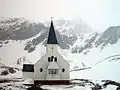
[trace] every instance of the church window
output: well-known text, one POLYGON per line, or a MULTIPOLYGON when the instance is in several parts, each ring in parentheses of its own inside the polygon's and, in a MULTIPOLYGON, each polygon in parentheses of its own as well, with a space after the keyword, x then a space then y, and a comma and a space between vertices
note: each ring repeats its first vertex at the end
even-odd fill
POLYGON ((53 61, 54 57, 55 56, 51 56, 51 63, 53 61))
POLYGON ((57 62, 57 57, 54 58, 55 62, 57 62))
POLYGON ((42 70, 44 69, 40 68, 40 72, 44 71, 42 70))
POLYGON ((58 69, 48 69, 48 73, 53 75, 58 74, 58 69))
POLYGON ((50 56, 49 58, 48 56, 48 62, 52 61, 51 60, 50 56))
POLYGON ((65 72, 65 69, 63 67, 62 72, 65 72))

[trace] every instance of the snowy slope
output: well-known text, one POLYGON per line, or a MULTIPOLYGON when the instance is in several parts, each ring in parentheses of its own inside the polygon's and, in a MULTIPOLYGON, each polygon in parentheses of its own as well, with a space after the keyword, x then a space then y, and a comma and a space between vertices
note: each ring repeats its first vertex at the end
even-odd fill
MULTIPOLYGON (((119 46, 120 41, 119 41, 115 44, 112 45, 108 43, 107 46, 104 46, 104 49, 101 50, 101 46, 96 47, 96 41, 98 41, 100 37, 101 39, 101 34, 95 33, 90 33, 83 35, 77 37, 79 37, 72 47, 71 48, 66 50, 66 49, 64 50, 59 48, 60 53, 64 56, 63 57, 67 59, 70 64, 70 70, 72 70, 82 68, 90 67, 92 66, 100 60, 104 60, 103 59, 112 55, 116 55, 119 54, 119 46), (80 53, 71 53, 72 51, 70 50, 75 49, 73 48, 77 46, 78 46, 78 50, 80 49, 79 47, 83 46, 86 48, 82 50, 81 53, 78 51, 80 53), (90 42, 91 43, 90 47, 88 46, 87 48, 87 46, 90 42)), ((24 48, 27 42, 31 41, 36 38, 43 34, 44 30, 40 30, 42 31, 38 33, 38 34, 28 39, 20 41, 9 40, 9 42, 8 44, 4 44, 4 46, 0 48, 0 54, 1 62, 4 64, 11 66, 17 66, 17 60, 22 59, 21 61, 24 61, 24 63, 34 63, 38 60, 45 54, 45 50, 46 50, 44 46, 43 45, 44 41, 43 41, 37 45, 33 45, 31 46, 35 46, 35 50, 32 52, 28 53, 28 52, 24 50, 24 48)), ((66 24, 68 24, 68 22, 65 22, 65 26, 64 24, 61 24, 63 29, 64 29, 68 26, 71 26, 66 24)), ((108 65, 113 64, 113 62, 108 63, 108 61, 107 60, 108 65)), ((89 70, 85 70, 88 72, 89 72, 89 70)), ((97 66, 98 65, 94 66, 97 67, 97 66)), ((95 68, 90 69, 91 70, 95 68)), ((85 76, 84 73, 83 76, 85 76)), ((81 70, 80 73, 82 72, 81 70)), ((118 60, 117 62, 119 62, 118 60)), ((88 78, 90 78, 89 76, 88 78)), ((92 75, 91 76, 92 78, 92 75)))
MULTIPOLYGON (((59 52, 63 55, 63 57, 67 59, 70 64, 70 68, 73 69, 87 67, 93 67, 90 69, 82 70, 78 71, 74 71, 70 73, 70 75, 71 79, 80 78, 91 79, 96 82, 96 80, 101 80, 106 79, 111 80, 120 81, 119 77, 120 73, 117 69, 120 68, 119 60, 117 61, 115 61, 112 59, 115 58, 115 57, 104 60, 106 58, 113 55, 117 55, 119 54, 119 52, 117 48, 119 48, 120 42, 120 41, 114 45, 106 47, 101 53, 101 48, 93 48, 90 53, 87 54, 87 55, 76 53, 71 53, 70 50, 65 50, 58 48, 59 52), (103 61, 102 62, 96 65, 95 64, 103 59, 103 61), (83 62, 85 65, 85 66, 82 64, 83 62), (109 50, 112 50, 110 53, 109 50), (114 61, 110 61, 111 60, 112 60, 114 61), (114 54, 113 53, 114 51, 114 54)), ((15 44, 16 43, 18 43, 19 48, 22 48, 21 50, 21 54, 20 52, 16 54, 23 56, 21 55, 25 56, 26 55, 27 62, 25 63, 33 63, 37 61, 45 52, 45 47, 41 44, 40 44, 37 46, 35 51, 31 53, 28 53, 24 51, 24 55, 22 51, 23 50, 24 50, 23 46, 24 44, 23 42, 19 43, 17 42, 13 42, 15 43, 12 43, 10 49, 11 48, 14 48, 18 49, 18 47, 16 47, 14 46, 15 44), (12 44, 14 44, 13 45, 14 47, 12 47, 12 44), (44 52, 41 52, 42 51, 44 52)), ((62 90, 91 90, 91 88, 89 88, 93 86, 91 86, 81 87, 76 85, 72 88, 64 88, 70 86, 42 86, 42 88, 45 88, 55 90, 57 89, 62 90)), ((17 74, 10 74, 6 76, 10 78, 17 77, 21 77, 22 73, 20 72, 15 73, 17 74)), ((116 86, 108 86, 105 90, 115 90, 116 86)), ((7 46, 7 45, 2 48, 6 47, 6 49, 9 45, 7 46)), ((13 61, 13 66, 14 64, 14 62, 15 58, 13 61)), ((11 64, 12 66, 12 62, 10 62, 11 64)), ((13 57, 16 58, 17 60, 17 57, 13 57)), ((14 50, 10 51, 13 53, 12 51, 14 50)), ((4 77, 5 79, 5 76, 4 77)))
POLYGON ((111 46, 110 44, 108 47, 104 48, 105 49, 101 51, 101 48, 94 48, 86 55, 82 54, 84 53, 78 54, 72 54, 67 57, 67 58, 72 60, 75 65, 73 66, 77 66, 79 67, 81 66, 81 62, 85 64, 86 66, 90 66, 91 68, 91 69, 83 71, 72 72, 71 75, 71 77, 76 78, 87 78, 99 80, 100 79, 107 79, 120 81, 119 76, 120 76, 120 72, 119 72, 118 68, 120 68, 120 59, 119 61, 120 57, 119 55, 120 53, 119 49, 120 43, 120 41, 117 42, 117 43, 111 46), (115 58, 117 58, 119 59, 115 61, 115 58), (111 57, 109 56, 113 56, 115 57, 111 57), (115 56, 114 55, 117 55, 115 56))
POLYGON ((14 64, 14 67, 17 63, 17 60, 21 58, 21 59, 25 61, 26 63, 30 61, 31 62, 33 63, 34 62, 39 59, 42 55, 43 53, 44 55, 45 47, 41 44, 43 43, 38 44, 36 47, 35 51, 30 53, 28 53, 28 52, 24 50, 24 48, 27 42, 28 42, 39 36, 39 35, 43 33, 41 32, 36 35, 28 39, 24 40, 20 41, 22 40, 19 41, 9 40, 9 43, 4 45, 4 46, 0 48, 0 53, 1 63, 2 63, 9 66, 13 66, 14 64))
MULTIPOLYGON (((73 26, 68 21, 64 23, 60 21, 58 22, 62 24, 55 27, 60 30, 58 35, 62 35, 63 44, 67 45, 70 47, 66 49, 62 49, 58 46, 58 50, 65 59, 69 62, 70 66, 70 79, 82 79, 80 78, 86 79, 90 79, 96 82, 96 80, 104 80, 102 79, 109 80, 114 80, 120 82, 120 77, 119 79, 120 73, 119 69, 120 67, 120 50, 119 52, 120 46, 120 36, 119 27, 114 27, 108 28, 105 32, 101 33, 100 34, 95 32, 93 33, 82 34, 76 35, 77 34, 73 32, 73 26), (115 35, 111 34, 115 32, 115 35), (71 41, 75 41, 70 44, 71 41)), ((47 34, 45 30, 47 29, 44 28, 40 30, 40 32, 26 39, 22 40, 1 40, 2 44, 0 44, 4 46, 0 47, 0 62, 8 66, 20 68, 21 70, 23 62, 24 63, 34 63, 38 60, 44 55, 46 51, 46 47, 44 46, 46 39, 47 34), (28 44, 29 42, 31 46, 35 49, 31 52, 29 52, 28 53, 29 47, 26 51, 25 48, 28 44), (45 38, 39 37, 42 35, 46 36, 44 37, 45 38), (41 41, 38 40, 40 39, 41 41), (7 42, 6 44, 4 43, 7 42)), ((91 90, 90 87, 92 86, 80 87, 77 85, 72 88, 67 88, 56 86, 43 86, 43 88, 46 88, 54 90, 58 89, 61 90, 91 90)), ((9 74, 5 76, 0 76, 0 78, 4 78, 8 77, 15 78, 15 77, 20 78, 22 77, 22 73, 21 71, 17 71, 17 73, 11 74, 9 74)), ((107 86, 109 87, 104 90, 114 90, 115 87, 107 86)), ((7 24, 4 28, 9 28, 10 25, 7 24)), ((0 73, 3 69, 0 68, 0 73)), ((12 25, 16 23, 12 23, 11 26, 14 26, 12 25)))
POLYGON ((1 63, 6 64, 4 65, 9 65, 13 66, 15 63, 15 62, 17 59, 26 55, 26 51, 25 53, 23 46, 24 47, 25 42, 21 41, 23 42, 17 41, 9 41, 9 43, 5 45, 1 48, 0 49, 0 53, 1 63))

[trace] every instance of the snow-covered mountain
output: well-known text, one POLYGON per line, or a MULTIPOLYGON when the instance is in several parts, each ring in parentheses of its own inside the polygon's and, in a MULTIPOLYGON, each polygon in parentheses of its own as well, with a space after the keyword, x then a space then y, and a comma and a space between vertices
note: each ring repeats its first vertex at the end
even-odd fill
MULTIPOLYGON (((89 25, 83 20, 79 18, 77 19, 71 20, 67 20, 63 19, 57 20, 54 21, 55 28, 62 34, 66 34, 70 36, 71 35, 77 34, 78 35, 85 34, 93 32, 91 27, 89 26, 91 25, 89 25)), ((46 22, 45 25, 48 26, 49 24, 49 22, 46 22)))
POLYGON ((93 33, 87 35, 81 36, 77 39, 75 43, 71 49, 72 53, 82 53, 87 54, 87 52, 89 52, 94 48, 100 48, 101 50, 101 51, 105 49, 103 48, 106 48, 110 46, 114 46, 113 45, 118 43, 120 38, 120 26, 112 26, 114 27, 109 27, 108 29, 101 33, 95 33, 97 32, 93 33))
MULTIPOLYGON (((82 54, 86 55, 91 52, 95 50, 93 49, 100 49, 101 54, 103 50, 108 47, 111 47, 119 42, 120 34, 120 26, 109 27, 108 29, 101 33, 93 32, 91 28, 81 19, 75 20, 66 20, 60 19, 62 20, 56 20, 54 23, 56 31, 57 37, 59 44, 62 49, 66 49, 74 54, 75 53, 82 54), (76 28, 77 25, 77 30, 76 28), (84 31, 86 32, 83 32, 84 31)), ((18 46, 22 48, 21 50, 22 54, 24 51, 26 54, 29 53, 33 53, 37 49, 36 47, 45 45, 46 43, 49 29, 48 22, 44 23, 34 22, 32 22, 23 18, 0 18, 0 47, 2 54, 3 52, 6 56, 7 53, 5 54, 5 50, 10 53, 13 46, 14 48, 18 46)), ((12 52, 15 53, 15 52, 16 51, 12 52)), ((1 57, 3 57, 2 55, 1 57)))
MULTIPOLYGON (((75 53, 82 54, 86 55, 94 50, 99 48, 101 51, 99 52, 101 52, 106 48, 109 46, 110 47, 117 43, 118 43, 120 36, 120 26, 109 27, 108 29, 101 33, 93 32, 91 28, 81 19, 71 20, 66 20, 60 19, 62 20, 56 20, 54 23, 56 31, 57 37, 60 47, 61 47, 68 50, 74 54, 75 53), (75 28, 78 27, 77 29, 75 28), (83 32, 84 31, 86 32, 83 32)), ((0 18, 0 45, 2 53, 5 52, 5 48, 9 49, 8 48, 17 47, 18 43, 20 48, 21 47, 23 48, 22 52, 32 53, 33 52, 37 49, 38 45, 45 45, 46 43, 49 29, 48 22, 47 22, 44 24, 36 22, 32 22, 23 18, 0 18), (12 46, 10 47, 10 45, 14 45, 12 46)), ((10 54, 10 50, 6 52, 9 52, 10 54)))
MULTIPOLYGON (((0 22, 0 40, 1 40, 0 44, 1 42, 0 47, 4 46, 2 44, 3 39, 5 41, 6 39, 6 42, 3 43, 8 43, 7 39, 8 40, 23 40, 28 39, 34 36, 37 36, 34 39, 30 40, 28 44, 26 45, 25 49, 26 51, 29 46, 30 48, 32 43, 35 46, 37 45, 43 41, 44 41, 44 45, 46 43, 46 39, 48 34, 48 29, 49 27, 44 25, 44 24, 41 23, 31 22, 28 20, 23 19, 25 18, 16 18, 4 19, 2 18, 0 22), (36 34, 40 33, 39 34, 39 35, 36 34)), ((73 44, 77 38, 76 34, 72 34, 74 33, 72 31, 69 36, 68 34, 66 35, 65 35, 61 33, 57 30, 56 31, 57 37, 61 47, 66 49, 67 47, 67 49, 70 48, 70 45, 74 45, 73 44)), ((30 52, 33 50, 34 50, 35 47, 33 47, 32 48, 30 52)), ((68 32, 67 30, 66 34, 68 32)))
MULTIPOLYGON (((120 57, 120 50, 119 52, 120 46, 120 26, 112 26, 107 29, 103 32, 101 33, 93 32, 91 28, 91 27, 81 20, 72 20, 74 21, 66 20, 56 20, 54 23, 56 31, 58 41, 61 48, 58 49, 59 51, 63 56, 70 64, 71 75, 71 79, 78 78, 88 78, 96 80, 97 79, 111 79, 115 80, 120 81, 118 77, 120 74, 120 72, 116 70, 120 67, 119 63, 120 57)), ((45 46, 47 39, 49 28, 48 24, 46 23, 32 22, 23 18, 0 18, 0 62, 8 66, 13 66, 18 68, 22 68, 22 63, 34 63, 38 60, 45 54, 46 48, 45 46)), ((9 74, 9 69, 5 69, 2 71, 8 71, 9 74)))

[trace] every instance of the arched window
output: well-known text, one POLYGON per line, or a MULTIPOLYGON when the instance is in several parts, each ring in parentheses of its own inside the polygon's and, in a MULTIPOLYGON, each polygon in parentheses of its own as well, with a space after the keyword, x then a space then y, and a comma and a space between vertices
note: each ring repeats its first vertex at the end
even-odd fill
POLYGON ((40 72, 44 71, 42 70, 44 69, 40 68, 40 72))
POLYGON ((48 58, 48 62, 51 62, 51 58, 49 56, 48 58))
POLYGON ((57 57, 56 58, 55 56, 54 61, 57 62, 57 57))
POLYGON ((51 63, 53 60, 54 56, 51 56, 51 63))
POLYGON ((65 72, 65 69, 63 67, 62 72, 65 72))

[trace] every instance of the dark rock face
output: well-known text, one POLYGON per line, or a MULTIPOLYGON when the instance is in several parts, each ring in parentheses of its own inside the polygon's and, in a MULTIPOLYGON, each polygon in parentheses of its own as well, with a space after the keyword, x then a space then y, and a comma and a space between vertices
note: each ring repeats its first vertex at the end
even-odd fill
POLYGON ((5 70, 1 72, 1 75, 8 75, 9 74, 8 70, 5 70))
MULTIPOLYGON (((49 30, 49 26, 45 26, 44 24, 40 23, 31 22, 27 20, 26 20, 23 18, 10 18, 12 19, 3 20, 5 21, 0 21, 0 40, 5 41, 5 42, 1 44, 0 43, 0 47, 3 47, 3 44, 5 44, 10 43, 6 40, 24 40, 32 37, 38 35, 36 34, 40 33, 40 35, 34 38, 25 45, 24 50, 27 50, 29 53, 35 50, 36 46, 37 45, 42 42, 43 42, 43 45, 45 45, 47 41, 49 30)), ((56 29, 56 34, 58 42, 61 48, 68 49, 69 49, 70 45, 73 45, 77 38, 77 36, 75 35, 70 36, 72 37, 66 36, 68 35, 60 34, 61 33, 57 30, 56 29)))
MULTIPOLYGON (((39 45, 37 44, 42 43, 44 45, 48 44, 47 43, 48 35, 49 27, 46 31, 45 29, 44 32, 39 36, 28 42, 25 47, 24 50, 27 50, 29 53, 35 50, 36 45, 39 45)), ((72 46, 77 39, 77 36, 67 37, 69 36, 62 35, 57 31, 56 30, 56 35, 59 46, 64 49, 69 49, 71 44, 72 46)))
POLYGON ((64 35, 61 34, 57 31, 56 30, 56 34, 59 45, 62 49, 69 49, 71 44, 71 47, 75 42, 77 40, 77 36, 75 35, 71 36, 71 37, 64 35))
POLYGON ((16 72, 13 68, 9 67, 11 68, 8 69, 11 74, 12 72, 12 74, 16 72))
POLYGON ((120 26, 117 26, 113 27, 109 27, 108 29, 101 33, 100 34, 96 33, 91 36, 93 37, 89 37, 86 39, 82 38, 84 39, 80 41, 84 41, 84 44, 80 46, 79 44, 72 48, 72 53, 81 53, 85 50, 88 50, 94 47, 97 47, 95 48, 100 47, 102 51, 102 48, 103 50, 105 46, 111 44, 112 45, 116 43, 117 43, 120 38, 120 26))
POLYGON ((10 40, 8 39, 17 40, 24 40, 29 38, 39 33, 42 29, 46 29, 47 28, 43 25, 45 24, 39 23, 32 23, 27 20, 26 20, 22 18, 11 18, 13 19, 9 19, 4 21, 0 21, 0 40, 10 40))
POLYGON ((13 69, 15 68, 8 67, 4 67, 5 70, 2 71, 0 75, 8 75, 10 73, 12 74, 15 73, 17 72, 13 69))
POLYGON ((107 45, 107 44, 111 44, 111 45, 116 43, 120 38, 120 26, 115 26, 117 27, 110 27, 105 31, 104 31, 99 39, 95 42, 97 48, 100 44, 101 45, 103 46, 103 47, 107 45))
MULTIPOLYGON (((11 19, 0 21, 0 47, 3 47, 4 44, 8 44, 10 39, 13 40, 23 40, 28 39, 33 37, 33 39, 26 43, 24 50, 25 50, 30 53, 35 50, 37 45, 40 43, 43 43, 41 44, 46 45, 48 37, 49 30, 49 26, 45 26, 44 24, 40 23, 31 22, 22 18, 11 18, 11 19), (36 37, 34 39, 33 35, 34 36, 36 37), (41 35, 38 35, 39 34, 41 35)), ((110 44, 112 45, 116 43, 120 38, 120 26, 113 26, 115 27, 110 27, 106 30, 103 32, 99 34, 98 33, 94 33, 87 38, 85 37, 80 41, 83 42, 83 45, 79 45, 79 44, 73 47, 72 47, 71 52, 74 53, 82 53, 84 50, 86 55, 86 51, 91 51, 88 49, 92 49, 94 47, 100 47, 102 50, 106 45, 110 44)), ((73 46, 76 41, 78 38, 77 34, 76 34, 72 31, 76 30, 76 28, 72 28, 71 30, 70 26, 72 25, 75 26, 76 24, 74 25, 68 21, 62 20, 64 21, 59 20, 61 21, 56 21, 58 22, 57 25, 58 27, 61 26, 62 28, 57 28, 57 30, 55 30, 57 39, 58 42, 60 47, 63 49, 69 49, 71 45, 72 46, 73 46), (66 26, 65 28, 63 27, 66 26), (66 28, 67 27, 69 28, 66 28)), ((78 25, 82 23, 77 24, 78 25)))
POLYGON ((86 40, 82 39, 84 40, 84 44, 80 46, 79 45, 79 44, 72 48, 72 53, 79 53, 83 52, 83 50, 90 49, 95 46, 94 45, 93 43, 95 42, 95 41, 98 35, 98 33, 94 33, 94 34, 91 35, 93 36, 89 35, 89 38, 85 39, 86 40))

